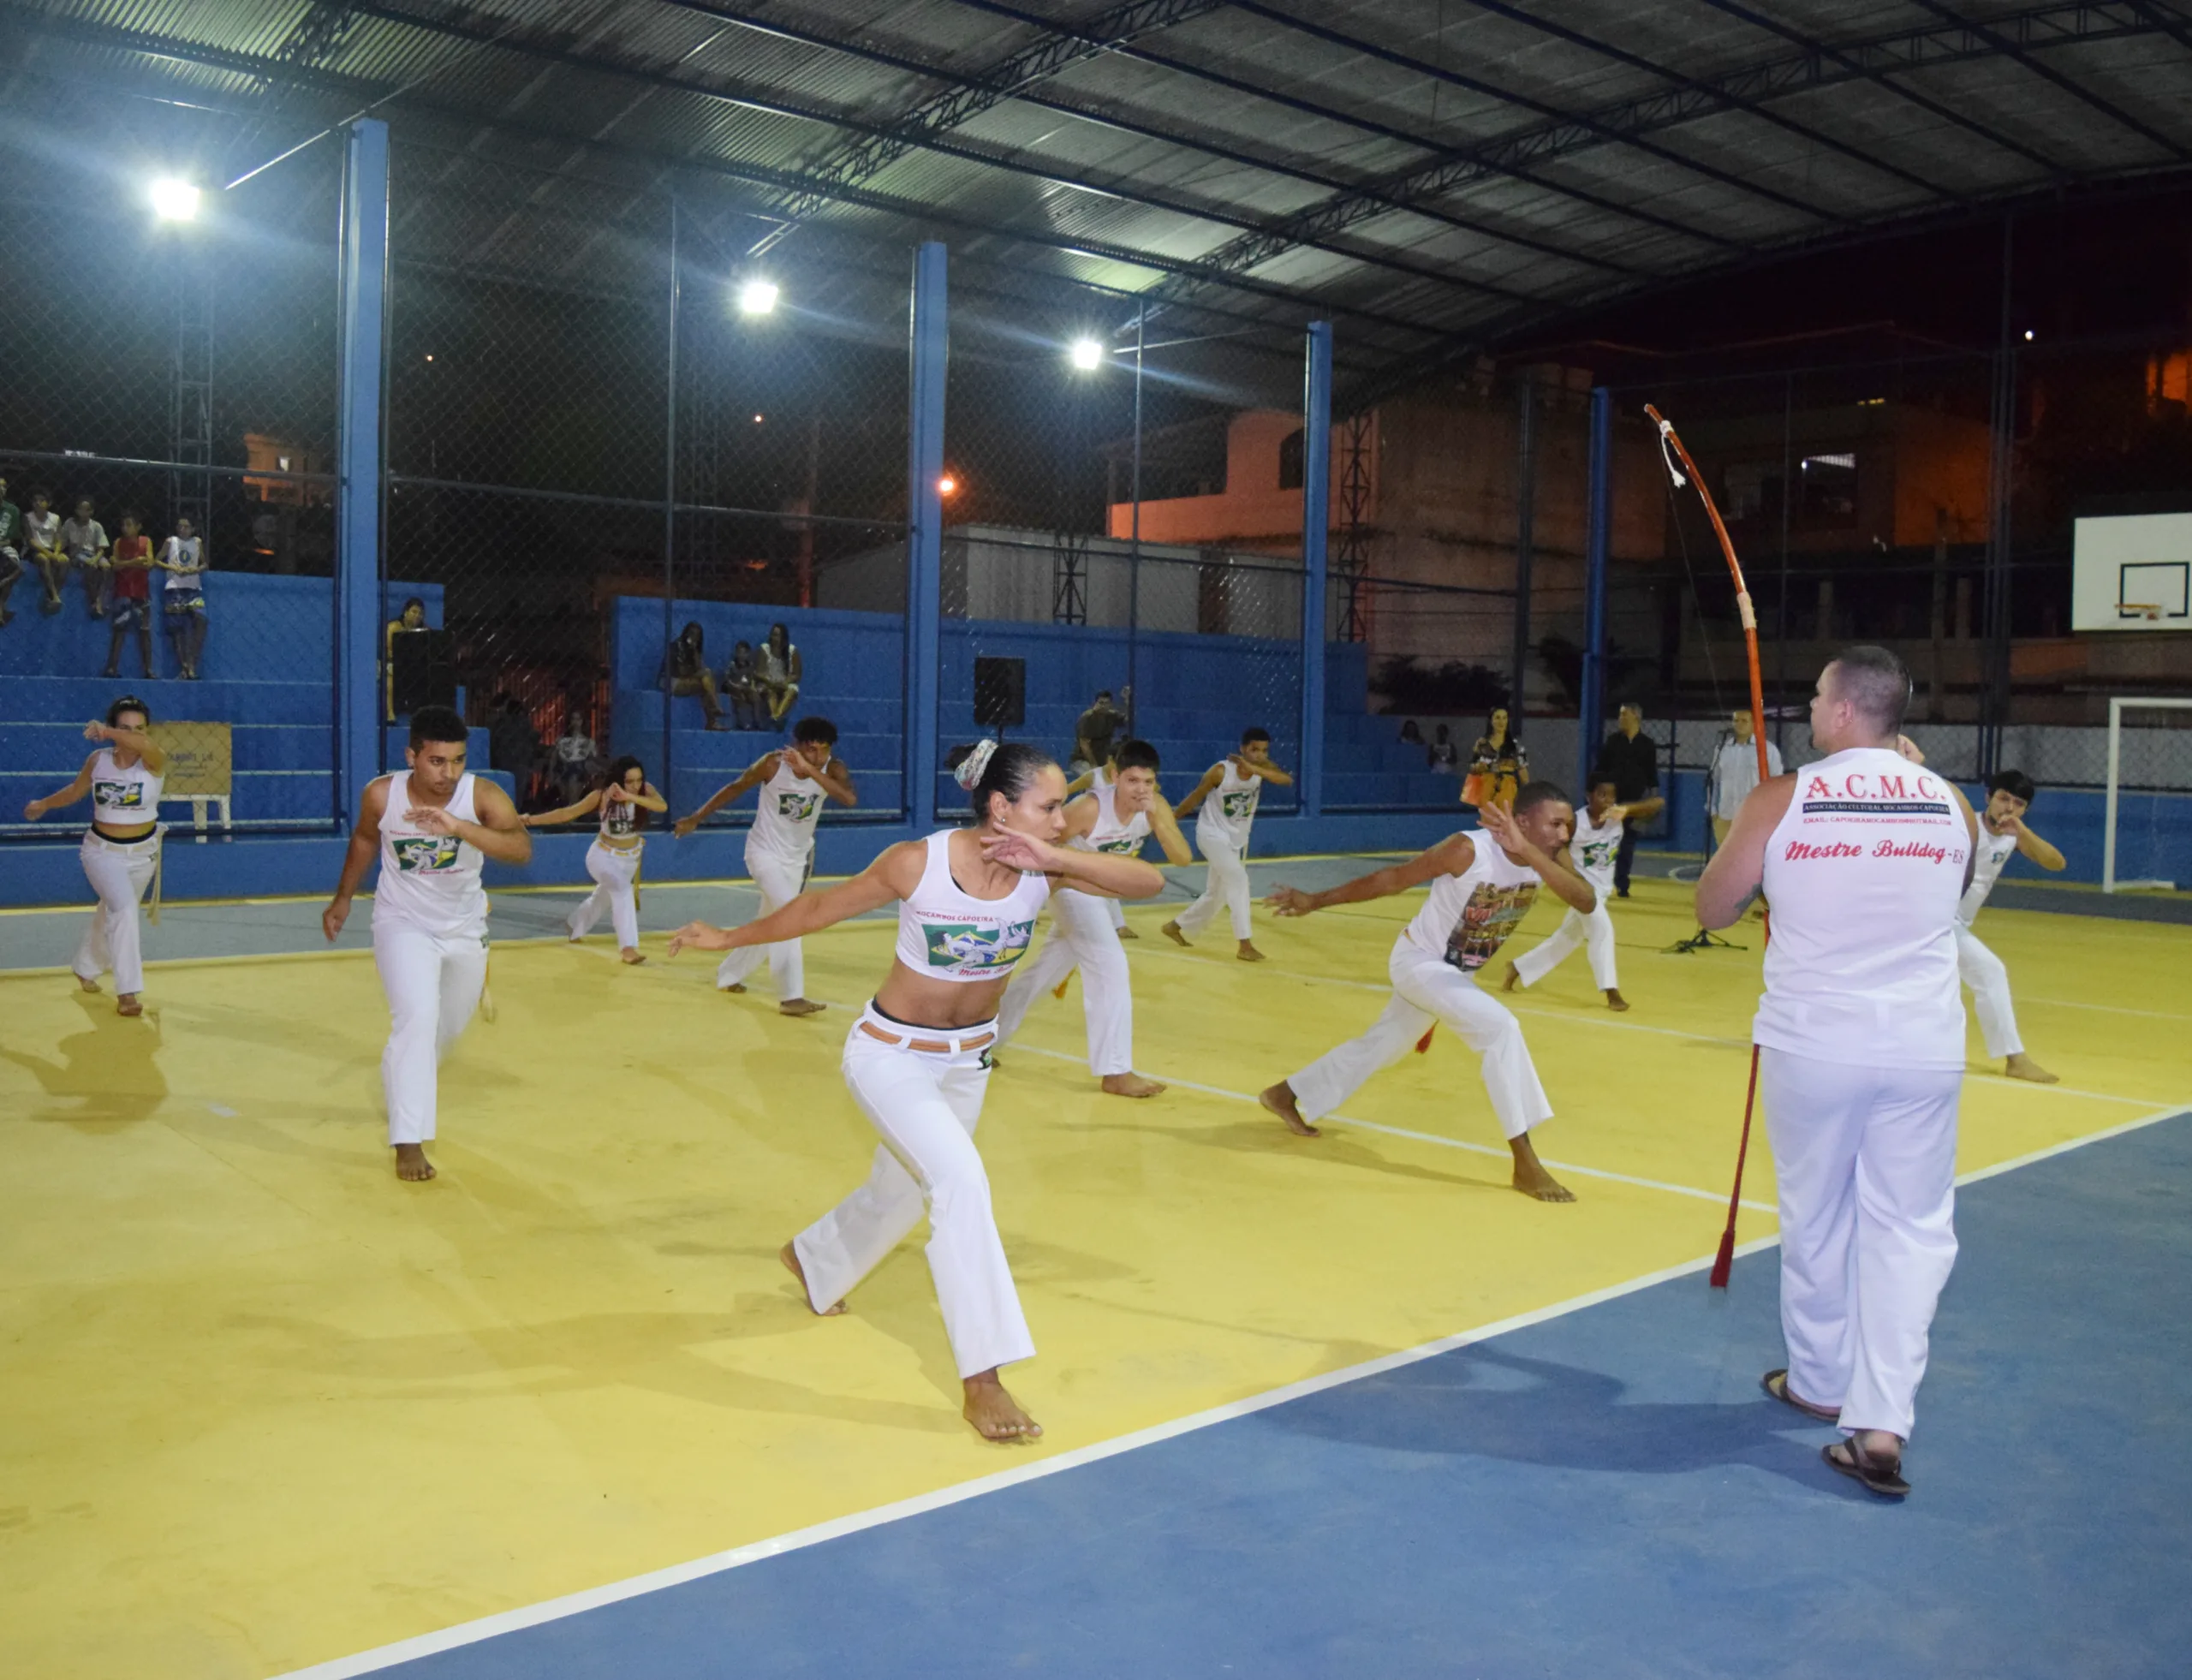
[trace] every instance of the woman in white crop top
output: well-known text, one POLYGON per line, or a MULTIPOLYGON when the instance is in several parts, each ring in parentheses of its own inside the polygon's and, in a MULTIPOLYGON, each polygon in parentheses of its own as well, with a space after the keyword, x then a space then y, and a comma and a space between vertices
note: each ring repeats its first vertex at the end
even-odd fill
POLYGON ((98 745, 69 785, 51 795, 27 804, 25 819, 37 822, 49 812, 93 796, 92 820, 79 850, 81 865, 99 903, 71 964, 84 992, 98 992, 98 976, 110 967, 116 977, 118 1013, 129 1017, 140 1015, 143 984, 138 909, 146 890, 156 878, 159 851, 158 816, 167 760, 149 737, 149 709, 135 697, 123 697, 110 706, 104 723, 87 723, 83 736, 98 745))
POLYGON ((641 761, 628 754, 610 765, 606 783, 573 804, 549 813, 524 815, 520 820, 527 828, 551 826, 599 813, 599 833, 586 855, 586 867, 596 884, 593 892, 566 919, 571 944, 583 939, 606 909, 611 915, 624 964, 637 964, 646 960, 639 950, 635 884, 644 846, 641 812, 665 813, 668 801, 646 779, 641 761))
POLYGON ((899 930, 890 972, 847 1037, 843 1065, 848 1087, 882 1139, 866 1183, 780 1251, 817 1314, 842 1312, 846 1295, 913 1229, 926 1204, 932 1231, 926 1248, 964 1392, 964 1416, 985 1439, 1013 1441, 1041 1433, 998 1380, 998 1367, 1034 1352, 991 1208, 988 1181, 972 1138, 986 1091, 999 1001, 1054 883, 1093 896, 1149 897, 1163 890, 1162 873, 1137 858, 1064 847, 1066 778, 1056 763, 1031 746, 983 742, 954 760, 954 773, 971 795, 976 824, 890 847, 864 872, 730 931, 695 921, 673 935, 670 949, 731 950, 798 938, 896 902, 899 930))

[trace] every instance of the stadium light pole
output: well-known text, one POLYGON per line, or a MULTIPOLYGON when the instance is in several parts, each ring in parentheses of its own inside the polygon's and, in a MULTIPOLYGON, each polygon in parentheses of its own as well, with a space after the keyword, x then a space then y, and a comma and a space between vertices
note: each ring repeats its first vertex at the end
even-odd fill
POLYGON ((763 277, 752 277, 742 283, 737 297, 737 308, 742 314, 749 318, 766 316, 774 311, 781 297, 781 288, 773 281, 763 277))

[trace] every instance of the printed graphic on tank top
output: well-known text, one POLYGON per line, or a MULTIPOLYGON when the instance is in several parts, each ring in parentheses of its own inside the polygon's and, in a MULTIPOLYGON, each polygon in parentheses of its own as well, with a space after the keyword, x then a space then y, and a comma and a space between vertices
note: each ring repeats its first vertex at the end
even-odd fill
POLYGON ((1474 831, 1474 859, 1462 874, 1439 876, 1432 882, 1427 903, 1404 930, 1401 938, 1465 973, 1474 974, 1493 957, 1531 908, 1541 883, 1534 869, 1510 860, 1487 833, 1474 831))
POLYGON ((94 817, 122 826, 156 819, 164 777, 154 775, 142 760, 125 769, 118 765, 110 748, 102 748, 94 757, 92 771, 94 817))
POLYGON ((1123 823, 1117 816, 1116 807, 1117 785, 1105 782, 1091 790, 1097 805, 1097 814, 1087 837, 1075 837, 1069 843, 1075 849, 1119 855, 1136 855, 1151 831, 1147 811, 1138 811, 1123 823))
POLYGON ((1198 831, 1206 830, 1244 849, 1259 804, 1263 779, 1260 775, 1241 776, 1230 759, 1224 763, 1220 783, 1198 810, 1198 831))
POLYGON ((599 832, 602 838, 624 845, 639 837, 639 807, 629 799, 611 800, 605 795, 600 808, 599 832))
POLYGON ((1593 823, 1585 808, 1576 811, 1570 854, 1578 873, 1602 893, 1611 889, 1618 851, 1625 826, 1623 819, 1611 818, 1603 825, 1593 823))
POLYGON ((1024 875, 1010 894, 995 901, 974 898, 961 890, 950 873, 949 853, 950 830, 929 836, 922 878, 914 895, 901 903, 896 955, 905 966, 930 978, 968 982, 1006 978, 1028 948, 1037 917, 1051 891, 1046 875, 1024 875))
POLYGON ((794 768, 797 756, 787 751, 780 755, 777 767, 759 791, 756 814, 747 843, 788 861, 809 857, 825 794, 819 784, 794 768))
MULTIPOLYGON (((413 804, 408 774, 390 775, 381 826, 381 873, 374 891, 373 919, 405 921, 441 935, 485 937, 486 897, 481 879, 484 855, 456 836, 428 832, 410 821, 404 813, 413 804)), ((450 818, 465 822, 477 822, 474 776, 462 776, 444 809, 450 818)))

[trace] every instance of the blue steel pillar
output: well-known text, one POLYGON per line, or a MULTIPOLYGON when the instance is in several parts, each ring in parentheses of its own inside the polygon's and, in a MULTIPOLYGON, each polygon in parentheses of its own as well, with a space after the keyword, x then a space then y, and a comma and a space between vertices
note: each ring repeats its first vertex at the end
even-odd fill
POLYGON ((909 520, 905 661, 907 812, 916 830, 935 827, 939 718, 942 477, 948 328, 946 247, 932 241, 918 247, 914 264, 910 337, 911 365, 908 483, 909 520))
POLYGON ((1327 546, 1328 543, 1332 368, 1332 335, 1330 322, 1313 322, 1307 327, 1305 354, 1302 551, 1304 577, 1302 622, 1302 678, 1299 811, 1306 817, 1320 817, 1323 811, 1326 682, 1327 546))
POLYGON ((1598 745, 1604 716, 1606 647, 1606 606, 1611 521, 1612 397, 1609 389, 1597 386, 1592 392, 1590 416, 1585 594, 1586 622, 1579 701, 1577 797, 1585 795, 1598 745))
POLYGON ((355 811, 362 789, 381 769, 383 714, 379 652, 383 494, 384 324, 388 259, 389 145, 386 122, 366 118, 352 124, 346 139, 340 235, 340 382, 337 460, 338 505, 334 585, 337 790, 347 811, 355 811))

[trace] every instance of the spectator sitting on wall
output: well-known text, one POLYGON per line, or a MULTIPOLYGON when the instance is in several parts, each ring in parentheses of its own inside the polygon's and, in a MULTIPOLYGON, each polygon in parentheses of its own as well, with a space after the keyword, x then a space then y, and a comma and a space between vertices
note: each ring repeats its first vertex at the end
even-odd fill
POLYGON ((1401 725, 1398 739, 1401 743, 1424 746, 1426 743, 1419 725, 1415 718, 1408 718, 1401 725))
POLYGON ((109 654, 103 676, 116 679, 125 635, 134 629, 146 679, 154 676, 152 666, 149 574, 153 563, 152 540, 142 533, 139 516, 132 510, 122 515, 120 537, 114 542, 110 557, 110 633, 109 654))
POLYGON ((201 581, 206 569, 203 544, 188 516, 178 516, 175 533, 164 544, 157 565, 170 573, 165 585, 164 613, 167 629, 175 643, 182 677, 193 680, 199 678, 199 661, 206 635, 206 612, 201 581))
POLYGON ((706 730, 716 730, 723 727, 716 681, 707 664, 703 647, 704 634, 698 622, 688 622, 669 647, 664 661, 664 676, 670 694, 675 698, 697 694, 700 698, 706 730))
POLYGON ((14 616, 7 608, 7 599, 24 571, 21 552, 24 539, 22 510, 8 497, 8 480, 0 476, 0 627, 9 623, 14 616))
POLYGON ((27 557, 40 571, 45 587, 45 597, 40 603, 41 611, 50 616, 62 611, 61 584, 68 564, 59 533, 60 519, 51 509, 50 493, 41 488, 32 491, 30 508, 23 521, 27 557))
POLYGON ((757 652, 757 664, 761 695, 767 710, 769 725, 780 730, 799 694, 802 670, 799 648, 790 641, 787 627, 779 622, 771 625, 761 647, 757 652))
MULTIPOLYGON (((1452 741, 1450 726, 1443 723, 1435 725, 1434 740, 1426 745, 1427 766, 1435 773, 1458 776, 1460 772, 1457 745, 1452 741)), ((1415 739, 1421 743, 1421 740, 1420 730, 1415 739)))
POLYGON ((110 541, 105 530, 96 518, 93 502, 88 497, 77 500, 72 517, 60 524, 59 532, 62 549, 68 562, 80 569, 89 616, 104 618, 111 576, 109 560, 110 541))
POLYGON ((388 622, 384 633, 384 668, 386 688, 385 715, 388 721, 394 721, 396 715, 394 706, 395 655, 396 640, 399 634, 420 632, 427 629, 426 605, 422 598, 414 596, 407 599, 397 619, 388 622))
POLYGON ((1075 727, 1075 741, 1069 770, 1075 774, 1110 761, 1115 737, 1127 722, 1126 715, 1115 706, 1111 691, 1105 690, 1096 693, 1092 706, 1080 716, 1075 727))
POLYGON ((1496 706, 1489 715, 1485 732, 1473 745, 1468 775, 1478 797, 1469 798, 1471 789, 1465 785, 1463 801, 1481 808, 1491 804, 1510 809, 1517 792, 1530 781, 1527 751, 1512 726, 1508 708, 1496 706))
POLYGON ((742 640, 736 643, 723 679, 722 689, 732 709, 734 727, 742 730, 760 729, 768 707, 760 677, 758 657, 752 643, 742 640))
POLYGON ((562 803, 575 803, 593 788, 599 760, 596 742, 587 733, 581 712, 574 710, 568 714, 563 736, 554 743, 555 773, 562 803))
MULTIPOLYGON (((1605 739, 1593 771, 1593 782, 1603 777, 1614 781, 1617 801, 1627 805, 1659 792, 1657 743, 1641 733, 1641 706, 1630 700, 1618 709, 1617 730, 1605 739)), ((1628 898, 1634 852, 1640 825, 1626 823, 1617 857, 1614 881, 1617 897, 1628 898)))

